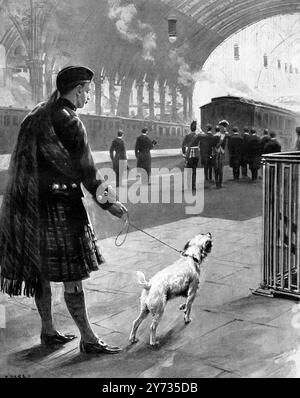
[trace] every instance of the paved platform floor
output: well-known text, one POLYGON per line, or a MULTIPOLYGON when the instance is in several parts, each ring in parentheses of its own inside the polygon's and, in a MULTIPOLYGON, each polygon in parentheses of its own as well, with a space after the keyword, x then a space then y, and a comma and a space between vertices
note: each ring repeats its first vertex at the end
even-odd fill
MULTIPOLYGON (((143 270, 147 278, 178 258, 178 254, 138 231, 130 233, 123 247, 116 248, 113 237, 102 240, 100 244, 107 261, 99 272, 93 273, 91 278, 84 283, 90 319, 96 332, 109 343, 117 344, 123 347, 122 354, 111 356, 89 356, 78 352, 78 339, 63 348, 51 351, 41 348, 39 338, 39 317, 32 298, 9 298, 0 294, 0 301, 6 312, 6 328, 0 329, 0 377, 22 375, 33 377, 95 377, 99 378, 130 377, 138 378, 151 377, 207 377, 211 378, 236 377, 300 377, 300 346, 299 315, 300 307, 292 300, 254 296, 249 289, 258 287, 260 281, 261 245, 261 216, 241 221, 196 216, 147 228, 147 232, 181 249, 188 239, 201 232, 212 232, 214 246, 207 260, 207 277, 195 300, 192 310, 192 323, 186 326, 183 321, 183 314, 177 309, 183 300, 179 298, 169 302, 158 330, 160 348, 154 351, 149 344, 149 333, 150 317, 143 323, 138 333, 139 341, 136 345, 129 345, 128 339, 132 322, 138 315, 140 288, 136 280, 136 270, 143 270)), ((62 285, 56 284, 53 288, 54 317, 60 330, 78 333, 63 301, 62 285)))

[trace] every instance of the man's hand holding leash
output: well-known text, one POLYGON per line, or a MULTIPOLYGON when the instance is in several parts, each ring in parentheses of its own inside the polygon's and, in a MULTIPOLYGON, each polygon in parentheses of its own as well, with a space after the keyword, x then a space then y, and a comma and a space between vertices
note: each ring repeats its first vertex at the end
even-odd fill
POLYGON ((128 213, 127 208, 120 202, 117 199, 116 193, 110 185, 109 185, 104 189, 98 189, 97 194, 97 199, 99 203, 107 203, 107 202, 111 204, 108 210, 111 214, 121 219, 124 215, 128 213))

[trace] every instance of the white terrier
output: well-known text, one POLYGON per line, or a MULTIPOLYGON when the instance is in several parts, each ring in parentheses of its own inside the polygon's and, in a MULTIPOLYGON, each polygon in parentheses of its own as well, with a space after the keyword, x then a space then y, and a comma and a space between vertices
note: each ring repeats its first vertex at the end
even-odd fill
POLYGON ((137 342, 136 335, 137 329, 150 312, 153 318, 150 328, 150 345, 153 346, 157 345, 156 334, 157 327, 162 317, 167 301, 178 296, 186 297, 186 302, 180 306, 180 310, 184 310, 185 315, 184 320, 186 324, 191 322, 190 314, 192 304, 196 296, 197 290, 200 282, 204 280, 203 266, 201 264, 211 250, 212 246, 212 237, 210 233, 197 235, 185 244, 181 258, 171 265, 160 271, 147 282, 143 273, 139 271, 137 273, 139 282, 144 288, 141 295, 141 305, 140 314, 133 324, 129 339, 131 343, 137 342))

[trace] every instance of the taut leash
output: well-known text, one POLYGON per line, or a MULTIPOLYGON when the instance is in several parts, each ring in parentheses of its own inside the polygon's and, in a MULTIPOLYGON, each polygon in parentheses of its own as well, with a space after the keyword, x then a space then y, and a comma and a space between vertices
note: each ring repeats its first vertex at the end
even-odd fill
POLYGON ((122 246, 125 242, 129 231, 129 226, 130 226, 141 232, 164 245, 177 252, 181 254, 184 252, 180 250, 179 250, 168 244, 164 242, 163 241, 147 232, 133 224, 129 219, 129 215, 127 213, 127 216, 124 221, 124 224, 121 230, 117 236, 115 240, 115 245, 118 247, 122 246), (120 243, 118 243, 118 240, 122 233, 124 233, 125 231, 125 235, 123 241, 120 243))

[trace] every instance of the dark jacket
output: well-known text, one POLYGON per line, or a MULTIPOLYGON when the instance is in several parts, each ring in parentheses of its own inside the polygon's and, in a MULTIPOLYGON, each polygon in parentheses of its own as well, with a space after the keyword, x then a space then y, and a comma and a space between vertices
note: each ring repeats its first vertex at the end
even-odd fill
POLYGON ((187 154, 187 150, 188 152, 190 146, 196 146, 200 143, 198 142, 197 141, 197 137, 200 135, 195 132, 190 132, 185 136, 183 141, 182 144, 182 152, 185 156, 187 154))
POLYGON ((271 139, 269 135, 264 135, 261 139, 261 152, 264 153, 266 152, 264 152, 265 150, 265 146, 270 140, 271 139))
POLYGON ((248 133, 244 133, 242 139, 243 139, 242 152, 242 161, 247 162, 248 156, 249 158, 248 151, 248 142, 250 138, 250 134, 248 133))
POLYGON ((230 167, 239 167, 241 162, 243 146, 243 140, 241 136, 237 133, 234 134, 228 138, 228 146, 230 162, 230 167))
POLYGON ((151 168, 151 155, 150 151, 154 148, 154 142, 147 136, 148 135, 142 134, 137 138, 135 148, 135 155, 137 159, 137 167, 145 169, 149 175, 151 168))
POLYGON ((216 140, 213 134, 211 133, 204 133, 206 134, 200 136, 200 150, 202 162, 204 159, 204 161, 210 158, 212 154, 213 149, 216 144, 216 140))
POLYGON ((281 147, 280 143, 275 139, 277 138, 272 138, 265 144, 263 153, 267 154, 270 153, 274 153, 281 152, 281 147))
POLYGON ((249 161, 249 168, 253 170, 255 169, 259 169, 261 164, 261 140, 259 136, 255 135, 250 135, 246 148, 249 161))
POLYGON ((127 158, 125 146, 123 139, 118 137, 119 138, 115 138, 112 143, 110 149, 110 155, 113 165, 114 169, 119 167, 119 161, 122 160, 126 160, 127 158))

